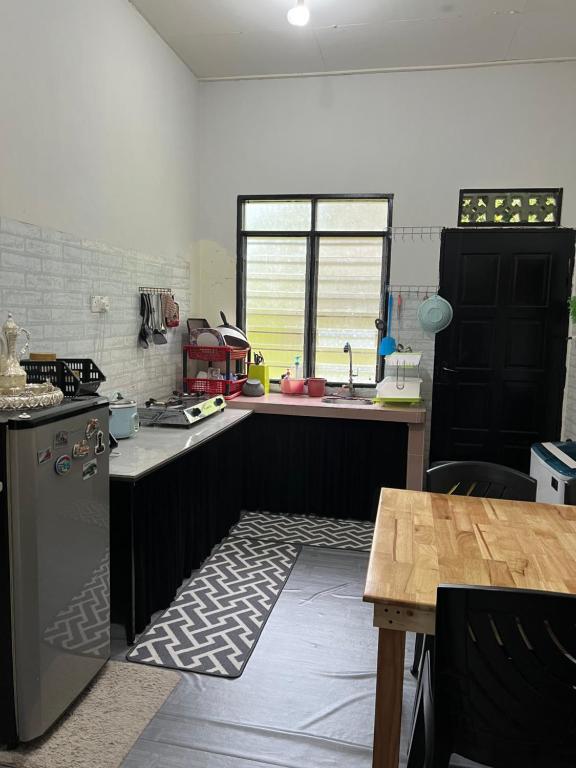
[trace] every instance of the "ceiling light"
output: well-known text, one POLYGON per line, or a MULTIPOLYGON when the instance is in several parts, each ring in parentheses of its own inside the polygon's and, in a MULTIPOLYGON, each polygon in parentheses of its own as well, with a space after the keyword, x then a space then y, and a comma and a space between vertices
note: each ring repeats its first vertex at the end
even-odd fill
POLYGON ((308 24, 310 17, 310 12, 305 4, 305 0, 297 0, 297 4, 287 12, 287 18, 290 24, 297 26, 304 26, 308 24))

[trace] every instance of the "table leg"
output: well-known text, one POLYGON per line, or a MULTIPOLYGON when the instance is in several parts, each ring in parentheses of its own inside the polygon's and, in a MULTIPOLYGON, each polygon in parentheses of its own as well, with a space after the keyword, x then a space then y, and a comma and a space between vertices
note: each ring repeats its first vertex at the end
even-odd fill
POLYGON ((397 630, 379 629, 376 697, 373 760, 373 768, 398 768, 399 758, 404 670, 405 633, 397 630))

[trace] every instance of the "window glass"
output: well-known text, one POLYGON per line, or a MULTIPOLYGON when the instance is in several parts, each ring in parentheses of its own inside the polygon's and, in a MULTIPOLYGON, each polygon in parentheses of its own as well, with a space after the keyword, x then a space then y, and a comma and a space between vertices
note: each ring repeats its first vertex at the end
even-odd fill
POLYGON ((377 349, 379 336, 373 320, 380 316, 382 286, 388 270, 389 237, 386 233, 391 224, 391 195, 380 198, 353 196, 335 199, 312 195, 306 199, 240 198, 240 256, 245 262, 239 278, 246 280, 241 285, 240 323, 244 323, 254 353, 262 352, 270 369, 271 378, 278 380, 288 367, 294 372, 295 357, 301 358, 303 376, 321 376, 335 383, 348 381, 349 360, 343 349, 347 341, 352 346, 355 383, 373 386, 379 371, 377 349))
POLYGON ((331 381, 347 381, 349 377, 349 359, 342 349, 347 341, 352 346, 354 371, 359 373, 354 383, 375 384, 376 353, 378 334, 374 321, 380 314, 382 275, 383 239, 374 237, 364 238, 350 237, 336 238, 322 237, 319 241, 319 261, 317 306, 315 375, 324 377, 331 381))
POLYGON ((388 223, 388 200, 364 199, 357 200, 343 199, 341 200, 319 200, 317 206, 317 217, 316 228, 320 231, 386 231, 388 223))
POLYGON ((311 226, 311 201, 258 201, 249 201, 245 204, 244 213, 244 229, 248 231, 309 231, 311 226))
POLYGON ((246 243, 246 331, 254 352, 261 352, 270 368, 270 377, 277 379, 289 366, 294 374, 293 365, 296 354, 303 362, 307 239, 284 237, 248 237, 246 243))

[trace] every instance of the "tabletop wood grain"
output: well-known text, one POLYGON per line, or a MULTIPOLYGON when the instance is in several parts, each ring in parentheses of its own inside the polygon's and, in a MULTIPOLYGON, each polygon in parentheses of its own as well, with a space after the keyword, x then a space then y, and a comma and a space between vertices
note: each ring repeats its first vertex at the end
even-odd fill
POLYGON ((446 495, 404 490, 382 489, 364 596, 366 602, 434 612, 437 586, 442 583, 451 583, 533 589, 576 594, 576 507, 446 495))

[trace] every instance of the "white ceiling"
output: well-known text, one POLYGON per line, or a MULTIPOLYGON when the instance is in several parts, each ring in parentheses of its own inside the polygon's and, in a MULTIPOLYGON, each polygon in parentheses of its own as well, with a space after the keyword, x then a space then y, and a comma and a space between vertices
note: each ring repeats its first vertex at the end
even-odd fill
POLYGON ((296 0, 129 0, 199 78, 240 77, 396 68, 463 65, 498 61, 555 59, 576 57, 576 0, 306 0, 311 12, 311 23, 303 29, 288 25, 286 13, 296 0))

